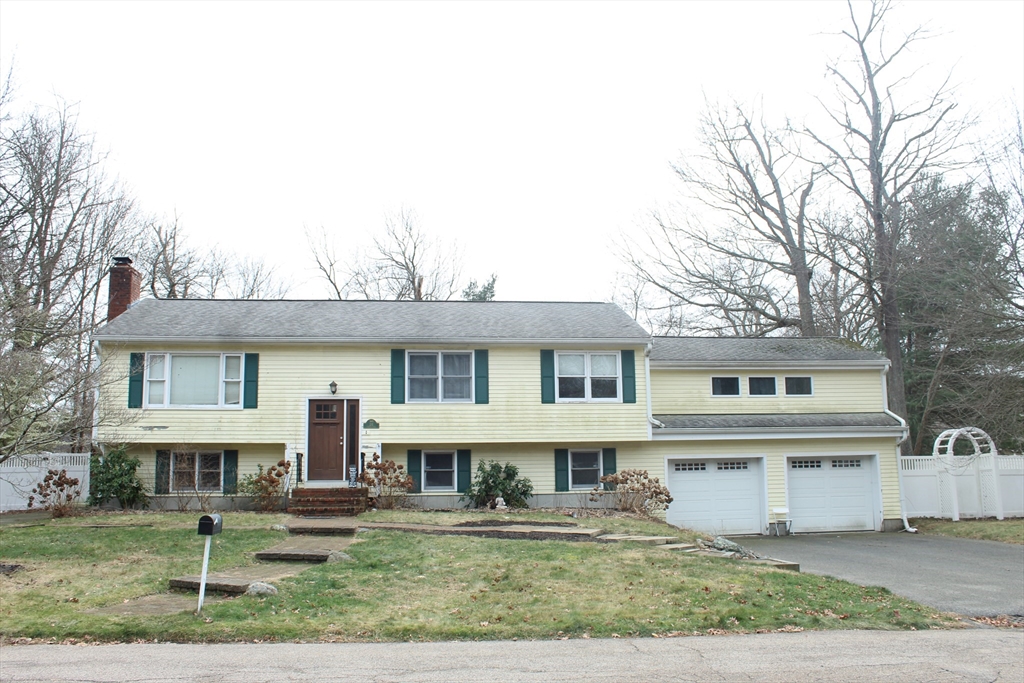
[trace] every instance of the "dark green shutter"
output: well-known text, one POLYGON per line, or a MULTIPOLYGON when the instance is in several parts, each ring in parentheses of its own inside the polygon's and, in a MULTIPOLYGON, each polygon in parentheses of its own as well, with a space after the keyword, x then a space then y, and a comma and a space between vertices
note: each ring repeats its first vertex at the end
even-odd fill
MULTIPOLYGON (((602 476, 607 476, 616 473, 617 469, 616 456, 616 448, 604 448, 602 451, 602 476)), ((605 490, 614 490, 614 484, 605 483, 603 486, 605 490)))
POLYGON ((540 350, 541 379, 541 403, 555 403, 555 375, 554 350, 540 350))
POLYGON ((246 353, 244 356, 244 386, 243 409, 254 409, 258 407, 258 387, 259 365, 259 354, 253 353, 246 353))
POLYGON ((156 453, 156 461, 154 491, 155 494, 168 494, 170 485, 171 453, 167 450, 158 450, 156 453))
POLYGON ((391 349, 391 404, 405 404, 405 350, 401 349, 391 349))
POLYGON ((555 449, 555 491, 569 491, 569 453, 568 449, 555 449))
POLYGON ((457 491, 464 494, 469 487, 471 479, 471 450, 457 450, 457 491))
POLYGON ((414 485, 410 493, 420 493, 422 488, 421 482, 422 474, 422 450, 408 450, 407 467, 408 474, 412 477, 414 485))
POLYGON ((476 350, 474 362, 475 366, 475 404, 489 404, 489 373, 488 350, 476 350))
POLYGON ((223 494, 237 494, 238 463, 238 450, 225 450, 223 454, 223 494))
POLYGON ((128 399, 128 408, 141 408, 143 396, 143 389, 145 362, 145 353, 130 353, 130 369, 128 399))
POLYGON ((635 352, 632 350, 622 350, 621 354, 623 389, 623 403, 636 403, 636 379, 635 352))

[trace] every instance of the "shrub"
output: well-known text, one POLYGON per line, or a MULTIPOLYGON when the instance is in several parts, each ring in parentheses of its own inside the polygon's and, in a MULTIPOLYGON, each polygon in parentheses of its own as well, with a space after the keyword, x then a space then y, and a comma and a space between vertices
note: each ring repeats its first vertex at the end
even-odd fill
POLYGON ((666 509, 673 500, 667 487, 661 484, 659 478, 650 476, 646 470, 626 469, 614 474, 604 476, 599 480, 612 490, 601 494, 599 485, 591 491, 591 500, 596 501, 599 495, 613 495, 617 510, 627 511, 649 516, 666 509))
POLYGON ((147 508, 149 503, 145 485, 138 477, 138 469, 141 465, 140 459, 133 457, 129 457, 125 447, 120 447, 102 456, 93 455, 90 461, 90 494, 87 501, 89 505, 100 505, 112 498, 116 498, 124 509, 139 507, 147 508))
POLYGON ((381 460, 381 456, 375 453, 370 463, 366 464, 358 480, 366 485, 370 490, 370 497, 374 499, 373 506, 379 509, 394 509, 402 506, 406 500, 407 494, 414 486, 413 478, 404 470, 404 466, 391 460, 381 460))
POLYGON ((259 511, 266 512, 274 511, 279 505, 284 492, 283 488, 284 480, 289 472, 292 464, 282 459, 277 464, 272 466, 265 471, 262 464, 258 464, 257 473, 244 475, 239 482, 237 488, 238 494, 252 496, 259 511))
POLYGON ((51 512, 53 518, 69 516, 75 514, 74 503, 81 496, 80 479, 68 477, 66 470, 51 470, 47 472, 42 481, 33 488, 28 499, 28 508, 35 507, 37 496, 40 500, 40 506, 43 510, 51 512))
POLYGON ((472 483, 460 500, 468 500, 467 506, 484 507, 493 508, 497 497, 502 497, 509 508, 528 508, 527 500, 533 493, 532 482, 527 478, 520 478, 517 467, 507 461, 503 466, 496 461, 481 461, 478 465, 477 471, 472 483))

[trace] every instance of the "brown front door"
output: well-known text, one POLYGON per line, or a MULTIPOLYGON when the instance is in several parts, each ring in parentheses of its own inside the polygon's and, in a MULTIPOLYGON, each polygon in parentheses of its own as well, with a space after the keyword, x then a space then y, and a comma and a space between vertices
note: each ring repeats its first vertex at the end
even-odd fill
POLYGON ((349 477, 348 467, 357 466, 358 460, 359 408, 357 400, 310 400, 309 405, 309 443, 308 480, 343 480, 349 477))

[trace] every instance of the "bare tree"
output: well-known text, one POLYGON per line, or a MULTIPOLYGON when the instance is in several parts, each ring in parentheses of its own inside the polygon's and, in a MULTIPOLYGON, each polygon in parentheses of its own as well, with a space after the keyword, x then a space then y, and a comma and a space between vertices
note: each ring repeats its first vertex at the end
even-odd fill
MULTIPOLYGON (((890 363, 889 400, 890 408, 902 416, 907 414, 901 341, 897 250, 904 228, 901 203, 916 183, 930 173, 937 173, 954 165, 954 152, 958 149, 965 122, 952 116, 955 107, 948 78, 922 100, 901 101, 903 89, 916 73, 900 69, 901 57, 928 34, 919 28, 891 42, 883 29, 892 4, 886 0, 872 0, 866 17, 861 17, 849 1, 849 29, 840 32, 853 50, 852 60, 831 64, 827 70, 835 80, 839 104, 825 108, 834 130, 810 130, 806 132, 824 154, 822 170, 860 205, 864 222, 870 227, 872 238, 871 268, 858 271, 873 301, 879 338, 890 363)), ((920 87, 920 79, 914 78, 915 87, 920 87)))
POLYGON ((227 289, 233 299, 282 299, 287 295, 289 288, 287 284, 280 281, 277 277, 275 268, 267 264, 263 258, 244 257, 233 259, 233 264, 227 275, 227 289))
POLYGON ((655 217, 655 226, 646 230, 642 242, 631 240, 624 256, 636 275, 667 295, 665 311, 677 310, 680 305, 705 311, 703 330, 721 334, 764 335, 783 328, 796 328, 807 337, 816 333, 812 292, 812 264, 809 257, 810 201, 817 171, 792 150, 795 141, 784 132, 771 131, 762 120, 756 122, 739 104, 724 108, 708 106, 702 116, 700 132, 702 152, 674 168, 701 210, 680 223, 660 215, 655 217))
POLYGON ((154 297, 164 299, 182 299, 215 298, 227 275, 225 261, 215 249, 204 253, 190 246, 184 231, 180 228, 177 214, 169 225, 155 223, 150 226, 148 242, 144 248, 141 260, 146 279, 146 286, 154 297))
POLYGON ((59 101, 56 109, 36 109, 23 115, 10 115, 5 109, 0 136, 0 461, 16 454, 71 447, 85 448, 92 434, 94 389, 98 380, 91 339, 92 332, 101 321, 102 283, 113 254, 130 252, 137 243, 138 233, 132 201, 119 186, 103 177, 103 156, 95 152, 91 138, 77 130, 77 115, 73 108, 59 101))
POLYGON ((446 246, 422 232, 412 211, 404 209, 397 213, 386 215, 383 235, 374 238, 372 246, 368 251, 355 255, 351 262, 342 262, 325 229, 307 235, 314 260, 321 275, 328 283, 332 295, 338 299, 359 298, 374 300, 450 300, 460 292, 462 261, 461 253, 457 245, 446 246))

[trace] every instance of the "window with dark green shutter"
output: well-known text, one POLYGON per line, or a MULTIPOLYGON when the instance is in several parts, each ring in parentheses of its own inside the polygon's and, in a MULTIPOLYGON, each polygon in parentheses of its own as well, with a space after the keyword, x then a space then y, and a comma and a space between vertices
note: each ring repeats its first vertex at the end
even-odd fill
POLYGON ((158 450, 156 453, 154 491, 155 494, 168 494, 170 490, 171 454, 170 450, 158 450))
POLYGON ((489 357, 488 350, 483 349, 474 351, 475 393, 475 404, 489 404, 489 357))
POLYGON ((246 353, 244 356, 244 386, 243 409, 254 409, 258 407, 258 387, 259 365, 259 354, 255 353, 246 353))
POLYGON ((568 449, 555 449, 554 453, 555 467, 555 491, 569 491, 569 453, 568 449))
POLYGON ((405 359, 406 353, 404 349, 391 349, 391 404, 405 404, 405 359))
POLYGON ((413 487, 409 493, 420 493, 422 489, 422 450, 413 450, 411 449, 407 451, 407 471, 413 482, 413 487))
POLYGON ((555 377, 554 354, 554 350, 540 350, 540 356, 541 378, 541 402, 546 404, 555 402, 555 377))
POLYGON ((636 371, 635 352, 632 350, 622 350, 621 354, 623 389, 623 403, 636 403, 636 371))
POLYGON ((131 353, 130 356, 128 403, 128 408, 141 408, 143 399, 144 374, 145 370, 145 353, 131 353))
POLYGON ((461 493, 465 493, 469 487, 471 482, 471 451, 467 449, 457 451, 457 491, 461 493))

